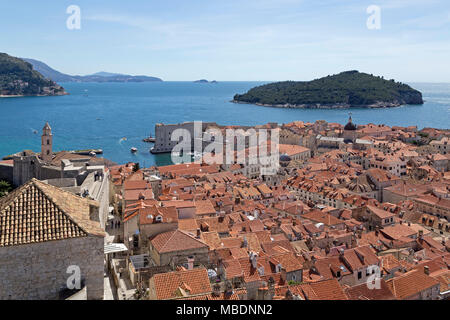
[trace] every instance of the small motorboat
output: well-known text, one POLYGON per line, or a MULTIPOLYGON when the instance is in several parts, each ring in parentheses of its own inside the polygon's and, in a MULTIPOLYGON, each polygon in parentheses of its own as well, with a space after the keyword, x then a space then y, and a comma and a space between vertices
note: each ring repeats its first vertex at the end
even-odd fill
POLYGON ((133 147, 132 146, 131 151, 133 153, 135 153, 139 150, 137 148, 133 147))
POLYGON ((34 130, 33 133, 36 134, 39 132, 36 130, 34 130))
POLYGON ((143 139, 143 142, 152 143, 153 143, 157 140, 156 139, 155 137, 152 137, 151 133, 150 136, 146 138, 143 139))
POLYGON ((89 156, 95 157, 96 156, 96 152, 92 151, 90 153, 89 151, 89 156))

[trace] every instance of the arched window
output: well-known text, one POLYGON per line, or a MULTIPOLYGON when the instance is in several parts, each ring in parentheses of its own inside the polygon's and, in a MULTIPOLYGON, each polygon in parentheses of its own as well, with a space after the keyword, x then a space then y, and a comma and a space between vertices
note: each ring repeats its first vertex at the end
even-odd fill
POLYGON ((47 145, 51 144, 50 143, 50 141, 51 140, 47 139, 47 145))

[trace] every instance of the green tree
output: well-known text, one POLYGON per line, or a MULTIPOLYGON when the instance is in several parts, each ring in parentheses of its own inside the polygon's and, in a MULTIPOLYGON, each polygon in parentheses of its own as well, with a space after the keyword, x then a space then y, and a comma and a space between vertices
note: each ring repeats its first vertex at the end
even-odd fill
POLYGON ((12 189, 12 187, 10 183, 6 181, 2 180, 0 180, 0 197, 4 196, 9 193, 12 189))

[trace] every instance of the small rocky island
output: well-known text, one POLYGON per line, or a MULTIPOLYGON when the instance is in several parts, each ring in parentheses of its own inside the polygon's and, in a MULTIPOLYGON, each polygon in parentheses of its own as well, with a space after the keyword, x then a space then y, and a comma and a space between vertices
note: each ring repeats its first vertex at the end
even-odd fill
POLYGON ((348 71, 306 82, 290 81, 272 83, 256 87, 251 89, 245 94, 236 94, 232 102, 254 104, 263 106, 293 108, 338 108, 361 107, 378 108, 395 107, 407 104, 423 104, 422 93, 412 88, 408 85, 392 80, 386 80, 382 77, 372 75, 355 71, 348 71))
POLYGON ((205 79, 202 79, 194 81, 194 83, 212 83, 214 84, 219 83, 215 80, 209 81, 205 79))
POLYGON ((21 59, 10 56, 5 53, 0 53, 0 97, 38 96, 58 96, 67 94, 63 87, 62 87, 53 81, 45 78, 38 71, 34 70, 31 64, 21 59))

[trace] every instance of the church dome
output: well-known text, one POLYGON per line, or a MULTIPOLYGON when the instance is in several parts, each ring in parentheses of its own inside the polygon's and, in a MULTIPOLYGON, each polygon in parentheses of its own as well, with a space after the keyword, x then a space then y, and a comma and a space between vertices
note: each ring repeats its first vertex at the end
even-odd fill
POLYGON ((357 129, 355 125, 352 123, 352 119, 353 118, 349 117, 349 122, 345 125, 344 130, 351 131, 355 131, 357 129))
POLYGON ((287 162, 291 161, 291 157, 285 153, 283 153, 282 155, 281 153, 279 160, 283 162, 287 162))
POLYGON ((279 160, 281 167, 287 167, 290 161, 291 161, 291 157, 289 156, 285 153, 284 153, 280 155, 279 160))

